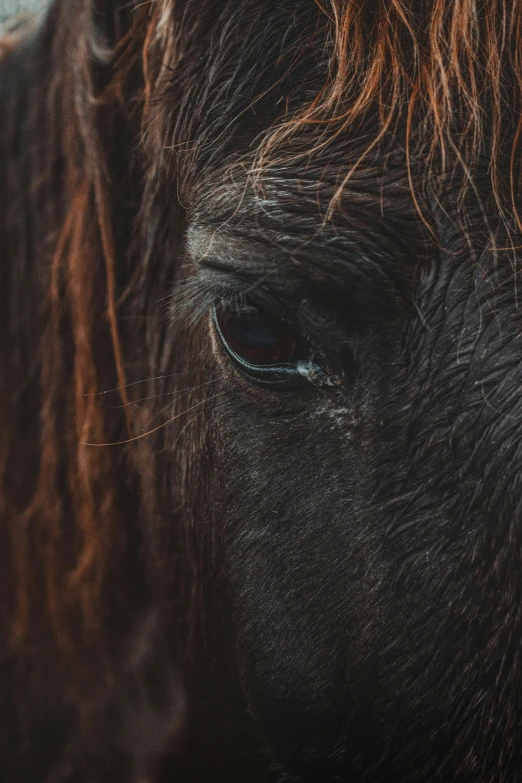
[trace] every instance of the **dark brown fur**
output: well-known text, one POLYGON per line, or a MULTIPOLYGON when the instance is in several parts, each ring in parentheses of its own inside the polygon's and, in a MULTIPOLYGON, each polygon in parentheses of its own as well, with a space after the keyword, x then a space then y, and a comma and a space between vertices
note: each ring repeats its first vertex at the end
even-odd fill
MULTIPOLYGON (((395 196, 410 209, 411 241, 424 259, 438 229, 434 194, 450 193, 455 222, 475 250, 498 242, 515 257, 518 243, 522 114, 522 0, 334 0, 322 6, 313 2, 266 4, 165 0, 143 3, 102 0, 58 0, 37 29, 0 45, 0 620, 0 768, 9 781, 139 780, 158 771, 197 780, 297 780, 256 724, 240 686, 227 600, 226 543, 220 535, 224 448, 214 410, 213 364, 205 350, 206 323, 200 318, 168 317, 165 297, 190 299, 193 270, 186 249, 186 226, 205 200, 208 182, 235 184, 243 171, 252 193, 267 192, 287 168, 297 164, 328 182, 321 203, 325 225, 343 219, 343 194, 352 186, 365 209, 364 183, 387 159, 399 171, 395 196), (491 218, 480 241, 469 230, 481 205, 491 218), (363 138, 344 154, 345 138, 363 138)), ((417 270, 407 268, 397 286, 399 299, 417 270)), ((509 762, 497 781, 514 780, 509 762)))

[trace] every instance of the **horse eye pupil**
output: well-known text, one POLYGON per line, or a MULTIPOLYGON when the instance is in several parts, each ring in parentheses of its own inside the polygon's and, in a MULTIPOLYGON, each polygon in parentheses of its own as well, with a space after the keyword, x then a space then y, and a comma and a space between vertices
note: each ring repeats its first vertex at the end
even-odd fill
POLYGON ((277 344, 279 337, 276 327, 268 321, 259 319, 235 317, 228 318, 227 327, 229 336, 237 342, 255 348, 268 348, 273 347, 277 344))
POLYGON ((294 355, 296 349, 295 342, 283 327, 267 318, 255 315, 228 315, 220 317, 220 327, 230 349, 242 359, 250 364, 261 365, 266 365, 290 362, 294 355))

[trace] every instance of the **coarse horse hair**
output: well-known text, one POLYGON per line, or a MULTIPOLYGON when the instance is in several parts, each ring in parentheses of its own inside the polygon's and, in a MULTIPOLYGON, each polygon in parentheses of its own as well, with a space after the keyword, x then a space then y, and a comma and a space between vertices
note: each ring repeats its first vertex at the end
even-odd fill
POLYGON ((500 417, 503 356, 479 372, 478 406, 489 394, 502 435, 476 469, 477 447, 492 430, 466 390, 491 321, 514 349, 517 319, 522 113, 522 0, 55 0, 43 20, 6 33, 0 44, 0 770, 8 781, 299 780, 515 782, 522 775, 520 509, 494 460, 501 449, 506 467, 517 460, 516 399, 500 417), (311 300, 316 289, 324 309, 338 312, 337 294, 347 277, 353 368, 378 362, 399 387, 395 408, 376 370, 361 386, 364 403, 288 413, 282 402, 268 424, 247 392, 234 389, 207 336, 216 294, 197 264, 217 255, 248 288, 262 290, 266 280, 291 300, 311 300), (375 532, 388 543, 396 613, 388 616, 375 532), (334 558, 347 544, 333 521, 341 518, 341 502, 351 510, 351 562, 343 571, 334 558), (429 527, 440 536, 417 547, 415 565, 406 575, 406 559, 429 527), (480 274, 492 284, 466 322, 480 274), (379 408, 370 434, 356 435, 375 399, 379 408), (313 513, 331 537, 330 551, 307 515, 313 513), (337 434, 348 427, 360 445, 347 447, 337 434), (233 272, 233 257, 249 258, 242 273, 233 272), (435 372, 461 378, 460 392, 435 372), (452 368, 443 363, 459 342, 452 368), (316 500, 304 488, 320 483, 316 500), (273 505, 282 527, 270 523, 273 505))

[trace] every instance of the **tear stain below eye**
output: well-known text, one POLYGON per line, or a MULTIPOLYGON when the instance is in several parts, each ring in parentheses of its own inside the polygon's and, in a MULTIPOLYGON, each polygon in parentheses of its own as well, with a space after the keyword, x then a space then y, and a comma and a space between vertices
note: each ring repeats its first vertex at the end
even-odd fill
POLYGON ((307 379, 313 385, 319 388, 339 388, 342 384, 342 379, 338 376, 325 370, 311 360, 305 361, 300 360, 296 364, 296 370, 299 375, 307 379))

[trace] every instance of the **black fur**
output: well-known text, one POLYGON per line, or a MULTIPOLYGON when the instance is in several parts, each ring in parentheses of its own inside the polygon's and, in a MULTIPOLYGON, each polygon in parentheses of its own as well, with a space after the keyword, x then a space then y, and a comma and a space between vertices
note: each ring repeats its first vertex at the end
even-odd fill
MULTIPOLYGON (((93 643, 71 608, 77 662, 58 649, 39 556, 48 539, 33 519, 27 533, 41 599, 21 644, 9 636, 16 577, 3 553, 0 769, 6 781, 150 780, 393 783, 516 783, 522 774, 521 355, 519 236, 514 218, 500 219, 485 156, 473 168, 474 187, 463 194, 454 175, 429 168, 420 126, 410 167, 419 201, 414 203, 402 135, 406 119, 361 160, 379 115, 373 106, 350 135, 342 133, 317 147, 317 128, 305 126, 255 176, 260 142, 268 128, 314 97, 328 77, 332 51, 327 22, 312 0, 180 2, 162 23, 176 35, 152 44, 135 31, 138 52, 149 46, 149 75, 138 56, 124 74, 122 97, 106 93, 125 58, 117 47, 136 20, 129 6, 98 0, 58 0, 44 23, 0 67, 1 214, 0 331, 2 427, 12 432, 3 511, 6 530, 35 488, 46 412, 42 334, 52 311, 48 301, 52 261, 67 212, 67 163, 73 149, 62 131, 73 114, 84 131, 75 153, 93 185, 92 220, 99 214, 97 155, 114 227, 118 316, 131 399, 134 432, 151 436, 110 451, 121 531, 109 558, 101 625, 93 643), (341 386, 277 392, 252 387, 228 361, 212 334, 210 307, 232 293, 245 294, 306 337, 322 361, 344 380, 341 386), (360 160, 332 217, 327 211, 345 174, 360 160), (149 78, 154 87, 143 115, 149 78), (75 60, 80 44, 89 56, 75 60)), ((98 392, 118 387, 105 312, 108 295, 101 265, 95 267, 93 351, 98 392)), ((74 295, 63 293, 55 405, 75 388, 74 295)), ((63 453, 64 570, 74 558, 76 510, 63 453)), ((122 409, 111 407, 103 398, 109 442, 126 439, 122 409)), ((72 421, 65 413, 56 430, 64 443, 72 421)))

